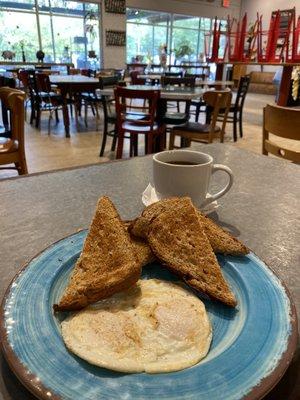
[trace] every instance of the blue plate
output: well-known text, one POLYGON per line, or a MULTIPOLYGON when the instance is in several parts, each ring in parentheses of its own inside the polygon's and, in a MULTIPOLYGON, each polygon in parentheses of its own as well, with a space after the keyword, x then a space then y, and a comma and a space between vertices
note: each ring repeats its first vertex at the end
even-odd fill
MULTIPOLYGON (((262 397, 275 385, 286 369, 293 355, 296 345, 297 334, 295 310, 284 286, 265 264, 253 254, 242 257, 218 256, 220 265, 238 300, 238 308, 232 309, 216 302, 204 299, 205 304, 213 327, 213 341, 207 357, 195 366, 181 371, 164 374, 123 374, 93 366, 68 352, 64 345, 60 332, 60 321, 65 315, 53 316, 52 304, 58 301, 66 284, 71 270, 80 253, 87 231, 82 231, 55 243, 35 258, 17 275, 8 289, 2 305, 1 326, 1 336, 4 353, 11 367, 19 378, 38 398, 45 399, 95 400, 102 399, 205 399, 213 400, 257 399, 262 397)), ((143 280, 154 277, 167 280, 178 279, 158 264, 151 264, 143 269, 143 280)))

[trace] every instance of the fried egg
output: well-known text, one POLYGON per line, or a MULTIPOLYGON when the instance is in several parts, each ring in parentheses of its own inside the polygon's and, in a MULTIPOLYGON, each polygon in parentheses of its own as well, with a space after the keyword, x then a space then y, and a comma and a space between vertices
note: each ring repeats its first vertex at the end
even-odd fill
POLYGON ((112 370, 129 373, 141 372, 154 373, 177 371, 195 365, 208 353, 212 337, 211 325, 203 303, 191 292, 186 288, 178 284, 155 279, 139 280, 136 285, 127 290, 92 305, 81 311, 70 316, 62 322, 61 326, 63 339, 68 349, 78 356, 92 364, 112 370))

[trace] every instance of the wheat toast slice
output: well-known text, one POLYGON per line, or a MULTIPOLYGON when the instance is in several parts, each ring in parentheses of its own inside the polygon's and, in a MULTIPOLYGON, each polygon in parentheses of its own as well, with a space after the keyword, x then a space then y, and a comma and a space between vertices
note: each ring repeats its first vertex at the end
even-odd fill
MULTIPOLYGON (((234 255, 244 255, 249 253, 249 249, 236 238, 216 224, 216 223, 209 218, 205 216, 198 210, 200 221, 215 253, 234 255)), ((158 214, 166 210, 179 202, 181 198, 175 197, 161 200, 145 208, 141 216, 134 220, 128 230, 135 236, 143 238, 147 238, 148 234, 148 230, 151 222, 158 214)))
MULTIPOLYGON (((142 267, 157 260, 150 247, 147 241, 146 240, 141 238, 142 237, 137 237, 132 234, 130 234, 130 238, 135 252, 139 262, 141 266, 142 267)), ((124 225, 127 231, 132 223, 132 221, 126 221, 125 220, 124 225)))
POLYGON ((98 202, 95 214, 91 223, 89 231, 84 243, 82 252, 73 270, 68 284, 59 303, 53 306, 55 311, 79 310, 92 303, 126 289, 133 285, 139 279, 141 272, 141 268, 132 245, 129 235, 114 206, 108 197, 101 197, 98 202))
POLYGON ((167 210, 161 213, 153 219, 148 230, 148 239, 151 249, 161 262, 170 270, 183 279, 186 284, 212 298, 220 301, 228 306, 235 307, 237 303, 234 295, 222 274, 221 269, 208 239, 207 238, 199 219, 198 214, 190 199, 186 198, 182 198, 180 202, 174 204, 167 210))

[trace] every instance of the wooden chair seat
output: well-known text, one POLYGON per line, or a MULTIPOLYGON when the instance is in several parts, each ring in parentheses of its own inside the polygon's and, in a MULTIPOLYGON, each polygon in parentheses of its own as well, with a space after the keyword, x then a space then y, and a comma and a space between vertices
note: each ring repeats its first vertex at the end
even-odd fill
POLYGON ((0 153, 10 153, 18 150, 19 144, 17 140, 13 140, 8 138, 0 138, 0 153))
POLYGON ((225 129, 228 113, 231 105, 232 93, 227 90, 225 91, 209 91, 203 94, 203 99, 206 103, 206 105, 212 109, 211 120, 211 124, 203 124, 196 122, 188 122, 182 125, 173 127, 170 134, 169 150, 174 148, 175 136, 180 136, 182 146, 190 146, 192 141, 210 143, 212 143, 214 139, 219 138, 222 143, 224 140, 225 129), (216 123, 220 116, 222 119, 222 127, 217 126, 216 123))
MULTIPOLYGON (((211 128, 211 125, 209 124, 203 124, 196 122, 188 122, 182 125, 176 126, 173 129, 173 131, 178 132, 185 132, 200 133, 198 134, 204 133, 206 134, 210 132, 211 128)), ((215 132, 217 132, 221 131, 221 128, 219 126, 215 126, 215 132)))

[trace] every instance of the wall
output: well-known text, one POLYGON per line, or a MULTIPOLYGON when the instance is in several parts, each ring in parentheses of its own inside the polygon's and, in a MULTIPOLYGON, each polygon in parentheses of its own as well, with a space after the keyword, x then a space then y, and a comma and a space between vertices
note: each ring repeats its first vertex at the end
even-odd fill
POLYGON ((106 46, 105 35, 106 30, 122 30, 126 31, 126 15, 120 14, 106 13, 104 6, 104 1, 102 1, 102 50, 103 68, 114 68, 118 69, 124 68, 126 60, 126 47, 118 46, 106 46))
POLYGON ((274 0, 270 1, 262 0, 241 0, 241 15, 243 15, 246 11, 248 16, 248 21, 256 21, 256 15, 258 10, 261 16, 263 14, 263 21, 264 29, 268 29, 270 18, 272 11, 280 9, 290 9, 296 6, 296 13, 300 14, 300 4, 299 0, 274 0))

